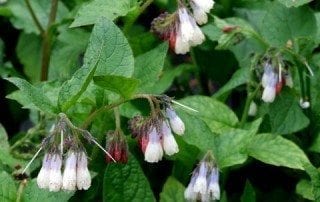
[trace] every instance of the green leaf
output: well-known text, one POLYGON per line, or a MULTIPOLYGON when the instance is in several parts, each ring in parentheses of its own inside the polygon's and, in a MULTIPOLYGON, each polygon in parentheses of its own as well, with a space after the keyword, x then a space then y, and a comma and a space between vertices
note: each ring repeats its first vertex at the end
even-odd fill
POLYGON ((259 134, 253 138, 249 145, 247 149, 249 155, 263 162, 277 166, 283 166, 291 168, 299 169, 304 170, 304 164, 309 163, 308 159, 304 153, 297 145, 290 141, 278 135, 268 134, 259 134))
POLYGON ((3 171, 0 174, 0 182, 1 180, 0 187, 0 197, 1 201, 6 202, 11 202, 16 200, 16 195, 17 189, 14 182, 13 178, 7 173, 3 171))
POLYGON ((298 7, 308 3, 312 1, 313 0, 278 0, 278 1, 288 7, 298 7))
POLYGON ((9 146, 10 148, 8 141, 8 137, 5 129, 1 123, 0 124, 0 149, 2 150, 9 151, 9 146))
MULTIPOLYGON (((25 3, 25 1, 15 0, 11 0, 9 1, 8 2, 8 6, 11 11, 13 15, 14 16, 10 19, 12 23, 15 27, 19 29, 23 29, 26 33, 34 33, 38 34, 40 33, 35 24, 25 3)), ((30 2, 31 6, 35 13, 40 23, 44 29, 47 27, 51 4, 51 1, 33 0, 31 1, 30 2)), ((57 16, 56 19, 56 23, 60 22, 68 13, 68 10, 61 1, 59 1, 58 6, 57 16)))
POLYGON ((93 79, 95 84, 107 90, 109 90, 115 92, 119 94, 123 97, 126 98, 130 98, 131 96, 135 91, 139 83, 139 80, 131 78, 128 78, 120 76, 95 76, 93 79))
POLYGON ((58 201, 63 202, 67 202, 74 194, 74 192, 72 191, 67 192, 63 191, 57 192, 50 192, 49 190, 45 189, 40 189, 37 184, 36 179, 32 179, 27 185, 24 191, 23 197, 23 201, 26 202, 56 202, 58 201))
POLYGON ((24 70, 25 74, 29 77, 32 82, 32 83, 36 82, 40 80, 41 62, 41 38, 35 34, 31 34, 21 33, 19 37, 18 44, 16 49, 17 55, 20 61, 24 66, 24 70))
POLYGON ((58 111, 56 107, 52 103, 42 90, 42 89, 37 88, 32 85, 25 80, 23 79, 17 78, 11 77, 13 78, 8 78, 6 79, 18 87, 23 95, 25 96, 25 99, 30 100, 37 108, 38 109, 42 111, 50 114, 54 114, 58 111))
POLYGON ((277 97, 275 101, 271 105, 270 103, 268 114, 270 118, 271 132, 278 134, 289 134, 301 130, 309 125, 309 120, 303 113, 301 108, 298 103, 298 101, 291 91, 284 89, 277 97))
POLYGON ((162 43, 154 49, 142 55, 138 56, 135 60, 135 68, 134 72, 133 77, 139 79, 141 82, 137 91, 146 93, 148 92, 153 93, 150 89, 157 84, 158 79, 159 80, 164 64, 165 59, 168 49, 168 44, 166 43, 162 43))
POLYGON ((249 181, 246 181, 246 183, 244 191, 241 197, 241 202, 255 202, 256 200, 256 196, 255 191, 253 187, 249 181))
POLYGON ((173 177, 169 177, 164 185, 162 192, 160 194, 160 202, 184 202, 184 193, 185 187, 178 181, 174 178, 173 177))
POLYGON ((105 171, 103 186, 103 201, 113 201, 117 202, 120 201, 124 202, 139 201, 155 201, 155 199, 152 192, 148 181, 144 175, 137 161, 133 155, 129 155, 129 160, 127 164, 117 164, 113 163, 108 165, 105 171))
POLYGON ((232 110, 231 110, 224 104, 212 98, 203 96, 191 96, 178 101, 185 105, 190 107, 198 111, 198 112, 189 112, 205 121, 210 128, 214 133, 221 133, 233 127, 235 127, 238 122, 239 122, 237 117, 232 110))
POLYGON ((248 82, 250 77, 250 69, 248 68, 240 68, 235 72, 230 80, 221 88, 212 96, 216 98, 217 98, 221 96, 235 88, 239 86, 248 82))
POLYGON ((105 18, 101 18, 95 25, 89 41, 89 45, 85 54, 83 67, 76 71, 72 78, 63 85, 59 94, 59 105, 63 112, 65 111, 75 104, 82 94, 87 88, 92 79, 94 74, 103 75, 119 75, 128 77, 132 74, 134 66, 132 52, 127 41, 119 28, 111 21, 105 18))
POLYGON ((137 1, 127 0, 119 0, 115 1, 111 0, 93 0, 93 1, 83 4, 77 13, 77 14, 74 21, 73 22, 70 27, 76 27, 80 26, 93 24, 101 17, 105 17, 111 20, 113 20, 118 17, 123 16, 125 16, 128 12, 132 10, 137 6, 138 6, 137 1))
POLYGON ((311 182, 312 181, 310 181, 303 179, 301 180, 300 180, 296 186, 296 193, 301 195, 303 198, 314 201, 313 186, 311 182))

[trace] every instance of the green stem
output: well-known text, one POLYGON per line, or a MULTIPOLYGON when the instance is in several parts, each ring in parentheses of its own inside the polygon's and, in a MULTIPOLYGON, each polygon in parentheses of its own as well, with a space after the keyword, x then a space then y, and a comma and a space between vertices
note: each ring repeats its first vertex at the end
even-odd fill
POLYGON ((28 11, 29 11, 34 22, 41 35, 43 35, 45 31, 44 30, 44 29, 41 24, 34 12, 30 3, 29 0, 25 0, 26 6, 27 4, 28 11))
POLYGON ((116 126, 116 130, 121 130, 121 125, 120 114, 119 107, 115 107, 114 110, 115 122, 116 126))
POLYGON ((142 98, 147 99, 150 105, 152 116, 155 112, 154 105, 152 99, 151 100, 152 95, 144 94, 138 94, 128 99, 123 99, 118 101, 111 104, 105 105, 91 113, 84 122, 81 127, 81 128, 86 129, 97 116, 103 112, 107 111, 116 107, 117 107, 122 104, 135 99, 142 98))
POLYGON ((248 89, 248 95, 246 101, 245 106, 241 119, 240 123, 240 127, 244 127, 243 126, 245 123, 247 119, 250 107, 251 102, 252 102, 256 95, 260 87, 260 85, 258 85, 254 91, 250 94, 248 89))
POLYGON ((21 198, 25 187, 27 183, 27 180, 25 179, 21 181, 18 189, 16 200, 16 202, 18 202, 22 201, 21 198))
POLYGON ((43 32, 42 52, 41 72, 41 81, 46 81, 48 78, 48 71, 51 57, 51 53, 52 37, 51 28, 55 21, 58 7, 58 0, 52 0, 51 3, 51 7, 48 22, 46 31, 43 32))
POLYGON ((300 87, 301 93, 302 98, 304 99, 306 95, 305 88, 304 76, 302 68, 299 66, 302 66, 298 64, 297 67, 298 72, 299 76, 300 87))

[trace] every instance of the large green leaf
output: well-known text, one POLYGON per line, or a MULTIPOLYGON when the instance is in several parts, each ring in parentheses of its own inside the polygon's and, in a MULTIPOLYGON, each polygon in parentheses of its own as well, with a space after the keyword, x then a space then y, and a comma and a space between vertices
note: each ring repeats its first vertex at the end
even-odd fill
POLYGON ((236 126, 238 122, 238 118, 237 117, 232 110, 230 110, 227 106, 213 98, 202 96, 191 96, 178 101, 180 102, 198 111, 199 112, 191 112, 193 111, 188 112, 193 114, 193 115, 198 117, 205 121, 212 131, 216 133, 221 133, 231 128, 236 126))
POLYGON ((160 194, 160 202, 184 202, 184 193, 185 187, 178 181, 174 178, 173 177, 169 177, 164 185, 162 192, 160 194))
POLYGON ((270 103, 268 114, 270 118, 271 132, 279 134, 289 134, 300 130, 308 126, 309 120, 303 113, 301 108, 298 103, 297 99, 289 89, 284 89, 277 97, 275 101, 271 105, 270 103))
POLYGON ((18 78, 12 78, 14 77, 6 79, 18 87, 23 95, 25 96, 24 98, 31 101, 34 106, 38 109, 42 111, 50 114, 54 114, 58 111, 55 105, 49 99, 42 90, 42 89, 37 88, 26 81, 26 80, 18 78))
POLYGON ((95 76, 94 79, 93 78, 95 84, 107 90, 109 90, 115 92, 119 94, 123 97, 127 98, 131 97, 139 83, 139 80, 131 78, 121 77, 123 76, 116 76, 113 75, 109 76, 95 76))
POLYGON ((16 195, 17 189, 14 182, 13 178, 7 173, 3 171, 0 174, 0 182, 1 180, 0 187, 0 197, 1 201, 6 202, 11 202, 16 200, 16 195))
POLYGON ((254 137, 247 148, 249 155, 265 163, 274 165, 279 166, 283 166, 291 168, 299 169, 304 170, 304 165, 309 162, 308 158, 300 148, 295 144, 289 140, 277 135, 269 134, 259 134, 254 137))
POLYGON ((133 59, 132 52, 127 41, 119 28, 111 21, 105 18, 101 18, 95 25, 89 41, 89 45, 85 54, 84 61, 84 66, 75 72, 72 78, 63 85, 59 94, 59 105, 62 110, 65 111, 75 104, 80 97, 82 93, 86 90, 94 75, 94 74, 103 75, 121 75, 127 77, 133 73, 133 59))
POLYGON ((24 191, 23 197, 23 201, 26 202, 58 202, 56 201, 62 202, 66 202, 73 196, 74 192, 72 191, 67 192, 63 191, 57 192, 50 192, 49 190, 45 189, 40 189, 37 184, 36 179, 32 179, 27 185, 24 191))
POLYGON ((105 171, 103 187, 103 201, 112 201, 116 202, 120 201, 124 202, 139 201, 156 201, 151 190, 149 183, 143 173, 137 161, 133 155, 129 155, 129 160, 127 164, 117 164, 113 163, 108 165, 105 171))
MULTIPOLYGON (((9 1, 8 2, 8 6, 11 11, 13 15, 11 19, 12 24, 17 28, 19 29, 23 29, 26 33, 34 33, 38 34, 40 33, 32 19, 31 15, 26 6, 25 1, 15 0, 11 0, 9 1)), ((33 0, 30 3, 33 10, 43 28, 46 28, 48 22, 51 4, 51 1, 33 0)), ((67 9, 61 1, 59 1, 57 14, 57 18, 56 22, 60 22, 63 18, 65 18, 68 13, 67 9)))
POLYGON ((155 85, 157 85, 157 82, 160 78, 168 48, 168 44, 167 43, 163 43, 159 45, 159 46, 152 50, 144 54, 137 57, 135 61, 135 67, 134 74, 133 76, 141 81, 138 91, 146 93, 147 92, 154 93, 150 89, 155 85))
POLYGON ((71 25, 71 27, 75 27, 80 26, 93 24, 102 16, 112 20, 120 16, 125 16, 128 12, 132 10, 137 6, 138 6, 137 1, 127 0, 116 0, 118 1, 110 0, 94 0, 92 1, 87 3, 82 5, 82 6, 77 13, 75 19, 71 25))
POLYGON ((306 4, 312 1, 313 0, 278 0, 278 1, 288 7, 298 7, 302 5, 306 4))

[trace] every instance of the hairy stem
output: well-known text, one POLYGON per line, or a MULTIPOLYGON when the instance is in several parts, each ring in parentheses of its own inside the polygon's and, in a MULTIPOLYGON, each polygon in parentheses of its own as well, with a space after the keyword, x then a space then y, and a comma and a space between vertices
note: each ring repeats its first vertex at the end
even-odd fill
POLYGON ((121 125, 120 114, 119 107, 115 107, 114 110, 115 122, 116 126, 116 130, 121 130, 121 125))
POLYGON ((17 193, 16 202, 18 202, 22 201, 22 198, 21 198, 25 187, 27 183, 27 180, 25 179, 21 181, 19 185, 18 192, 17 193))

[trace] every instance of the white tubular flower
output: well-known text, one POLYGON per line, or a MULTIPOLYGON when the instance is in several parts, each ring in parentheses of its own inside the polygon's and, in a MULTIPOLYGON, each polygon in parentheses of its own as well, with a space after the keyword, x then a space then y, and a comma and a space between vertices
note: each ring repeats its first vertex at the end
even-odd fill
POLYGON ((160 135, 157 133, 156 128, 157 127, 152 127, 151 131, 148 135, 149 137, 149 141, 146 148, 144 156, 145 156, 145 161, 150 162, 148 163, 153 163, 157 162, 161 160, 163 155, 163 152, 160 140, 160 135))
POLYGON ((257 112, 257 106, 255 102, 253 100, 250 104, 248 114, 250 116, 255 116, 257 112))
POLYGON ((65 164, 65 168, 63 174, 63 189, 66 190, 72 191, 76 189, 77 181, 77 156, 75 152, 73 151, 71 152, 70 152, 66 160, 65 164))
POLYGON ((213 168, 210 175, 210 179, 208 187, 209 196, 210 196, 212 200, 218 200, 220 199, 220 195, 219 178, 219 171, 215 168, 213 168))
POLYGON ((199 27, 196 23, 194 19, 190 17, 191 18, 190 20, 194 28, 194 32, 192 37, 190 41, 190 44, 193 46, 200 45, 205 39, 205 37, 203 33, 199 27))
POLYGON ((272 103, 274 101, 276 94, 276 88, 272 86, 266 86, 263 91, 262 98, 263 101, 267 103, 272 103))
POLYGON ((194 4, 200 9, 207 13, 209 13, 211 9, 212 9, 214 5, 214 1, 212 0, 191 0, 193 4, 194 4))
POLYGON ((173 132, 178 135, 183 135, 185 130, 185 126, 183 122, 173 109, 171 107, 167 107, 169 108, 166 108, 166 116, 167 116, 169 120, 170 126, 173 132))
POLYGON ((203 24, 207 23, 208 19, 207 14, 204 10, 199 7, 198 7, 192 0, 191 5, 193 12, 193 16, 196 21, 199 25, 203 25, 203 24))
POLYGON ((61 173, 62 159, 60 154, 53 154, 51 159, 50 168, 49 182, 49 191, 51 191, 56 192, 60 190, 62 186, 62 175, 61 173))
POLYGON ((187 42, 191 40, 194 33, 194 28, 190 20, 190 15, 188 13, 187 9, 184 7, 180 7, 178 11, 179 19, 180 25, 179 23, 181 35, 182 37, 182 41, 187 42))
POLYGON ((185 41, 182 40, 182 37, 180 29, 178 29, 176 36, 175 49, 175 53, 178 54, 185 54, 190 51, 190 47, 189 42, 185 41))
POLYGON ((37 183, 39 188, 48 188, 49 186, 49 181, 48 176, 50 175, 50 171, 51 155, 49 154, 45 154, 42 165, 41 169, 38 174, 37 179, 37 183))
POLYGON ((85 153, 86 152, 79 152, 77 158, 77 188, 80 190, 87 190, 90 188, 91 184, 91 177, 90 173, 88 169, 87 157, 85 153))
POLYGON ((172 155, 179 152, 179 149, 175 139, 172 133, 171 132, 170 126, 169 126, 167 121, 163 121, 161 129, 162 133, 163 143, 163 148, 166 154, 168 155, 172 155))
POLYGON ((197 199, 197 194, 198 193, 194 192, 193 186, 194 187, 195 182, 198 176, 197 173, 193 173, 192 178, 191 176, 191 180, 190 182, 185 190, 184 195, 185 199, 188 200, 193 201, 197 199))
POLYGON ((265 88, 268 84, 271 78, 274 77, 275 72, 274 74, 273 69, 270 63, 266 63, 264 66, 264 70, 262 78, 262 86, 265 88))
POLYGON ((310 107, 310 102, 309 101, 305 101, 301 98, 299 103, 301 108, 304 109, 306 109, 310 107))
POLYGON ((206 163, 207 162, 201 162, 200 165, 199 174, 195 182, 193 189, 193 191, 202 194, 206 194, 207 190, 207 178, 206 180, 208 169, 206 163))

